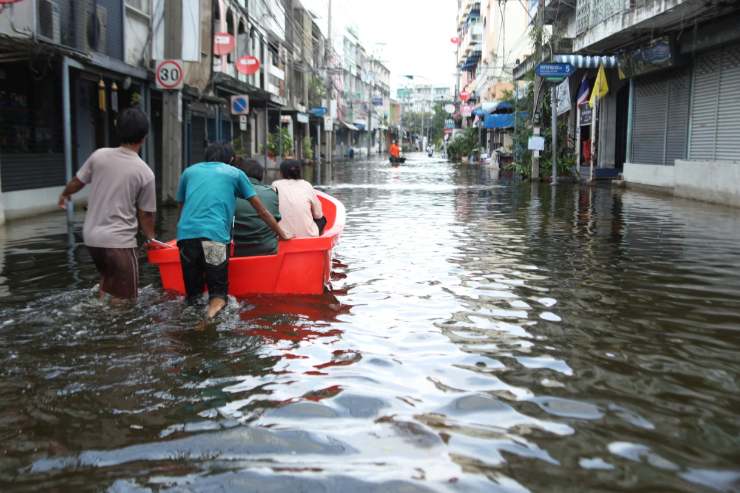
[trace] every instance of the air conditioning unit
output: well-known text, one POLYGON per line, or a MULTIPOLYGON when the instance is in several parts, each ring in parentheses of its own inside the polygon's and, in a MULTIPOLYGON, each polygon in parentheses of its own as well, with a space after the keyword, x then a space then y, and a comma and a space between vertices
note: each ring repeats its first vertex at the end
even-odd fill
POLYGON ((107 9, 95 0, 79 0, 74 3, 74 15, 73 13, 76 44, 76 48, 89 52, 105 52, 107 44, 107 34, 108 14, 107 9))
POLYGON ((38 0, 38 5, 37 34, 39 38, 50 43, 59 44, 61 41, 61 18, 59 6, 55 0, 38 0))
POLYGON ((86 49, 89 51, 105 52, 107 45, 107 32, 108 20, 107 9, 93 1, 89 7, 86 26, 86 49))

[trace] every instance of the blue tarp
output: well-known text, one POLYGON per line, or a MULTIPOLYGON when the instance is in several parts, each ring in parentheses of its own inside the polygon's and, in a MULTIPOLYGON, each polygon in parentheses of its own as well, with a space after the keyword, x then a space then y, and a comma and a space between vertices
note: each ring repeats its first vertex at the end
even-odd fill
POLYGON ((473 114, 479 116, 484 116, 490 113, 503 112, 512 112, 514 109, 512 105, 507 102, 502 102, 493 101, 489 102, 484 102, 478 107, 474 109, 473 114))
MULTIPOLYGON (((490 114, 485 117, 484 124, 484 128, 489 129, 510 128, 514 128, 514 113, 503 113, 501 114, 490 114)), ((527 112, 519 112, 519 119, 527 119, 527 112)))

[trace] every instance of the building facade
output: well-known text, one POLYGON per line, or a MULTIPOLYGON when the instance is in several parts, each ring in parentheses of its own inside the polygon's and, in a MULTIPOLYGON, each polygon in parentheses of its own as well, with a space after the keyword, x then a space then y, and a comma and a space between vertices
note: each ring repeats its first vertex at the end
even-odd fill
POLYGON ((202 160, 207 143, 216 141, 231 142, 239 154, 260 159, 269 167, 277 166, 276 154, 301 158, 332 157, 334 129, 352 125, 354 142, 371 129, 377 142, 385 121, 389 99, 389 74, 384 65, 368 56, 355 36, 346 51, 333 50, 315 16, 297 0, 184 0, 175 3, 162 0, 21 0, 5 7, 0 18, 0 221, 54 210, 61 189, 96 148, 118 145, 114 124, 119 113, 127 107, 139 107, 150 116, 151 130, 141 155, 155 172, 159 200, 173 201, 181 171, 188 165, 202 160), (184 79, 176 90, 166 90, 155 82, 160 60, 180 60, 184 79), (292 148, 275 150, 269 137, 281 129, 292 137, 292 148), (245 115, 235 114, 230 102, 234 96, 248 96, 249 108, 245 115), (239 60, 249 56, 258 59, 259 69, 250 74, 240 71, 239 60), (374 95, 384 99, 380 105, 371 104, 374 95))
MULTIPOLYGON (((549 61, 569 61, 579 70, 571 78, 571 88, 576 88, 583 78, 592 79, 599 65, 604 65, 609 89, 608 94, 600 100, 587 127, 578 133, 594 139, 592 160, 598 176, 621 173, 627 183, 662 188, 681 196, 740 206, 740 149, 736 144, 740 139, 740 43, 740 6, 736 2, 676 0, 661 1, 653 0, 579 0, 575 3, 552 0, 544 2, 543 22, 552 26, 558 46, 572 46, 571 53, 560 53, 555 49, 549 61)), ((581 164, 588 164, 581 151, 583 146, 576 146, 581 164)))
POLYGON ((457 54, 457 70, 456 97, 460 105, 457 115, 461 127, 478 126, 486 129, 486 133, 481 132, 481 144, 490 151, 502 141, 493 131, 502 129, 487 128, 486 117, 490 109, 495 108, 501 100, 516 92, 513 71, 518 62, 532 52, 532 45, 530 34, 530 19, 526 4, 522 2, 499 2, 495 0, 458 0, 458 12, 456 21, 458 45, 457 54), (459 93, 465 93, 468 99, 464 102, 459 99, 459 93))

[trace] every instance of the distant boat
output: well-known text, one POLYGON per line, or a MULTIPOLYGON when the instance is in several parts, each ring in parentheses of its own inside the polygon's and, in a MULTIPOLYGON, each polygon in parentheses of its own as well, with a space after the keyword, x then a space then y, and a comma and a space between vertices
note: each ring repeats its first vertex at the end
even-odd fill
MULTIPOLYGON (((333 251, 345 226, 346 218, 345 207, 340 201, 325 193, 317 191, 327 223, 321 236, 313 238, 298 238, 287 241, 279 241, 277 254, 273 255, 244 257, 233 257, 229 259, 229 294, 238 298, 256 294, 292 294, 315 295, 322 294, 330 279, 333 251)), ((185 293, 184 284, 176 240, 168 242, 169 248, 149 250, 148 255, 149 262, 159 267, 163 288, 181 294, 185 293)))

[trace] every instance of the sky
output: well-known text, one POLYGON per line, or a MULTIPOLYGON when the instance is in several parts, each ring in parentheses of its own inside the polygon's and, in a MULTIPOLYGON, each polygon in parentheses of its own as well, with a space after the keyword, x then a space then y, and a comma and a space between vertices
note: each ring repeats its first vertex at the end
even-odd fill
MULTIPOLYGON (((332 0, 332 20, 334 36, 338 36, 343 25, 354 25, 357 29, 361 42, 369 53, 379 53, 378 57, 385 62, 391 72, 391 86, 394 97, 397 88, 412 83, 430 83, 449 86, 454 86, 455 58, 455 46, 449 40, 456 35, 455 19, 457 11, 457 0, 332 0), (415 75, 414 80, 410 81, 403 75, 415 75)), ((317 22, 325 32, 327 23, 328 0, 301 0, 304 6, 318 16, 317 22)))

